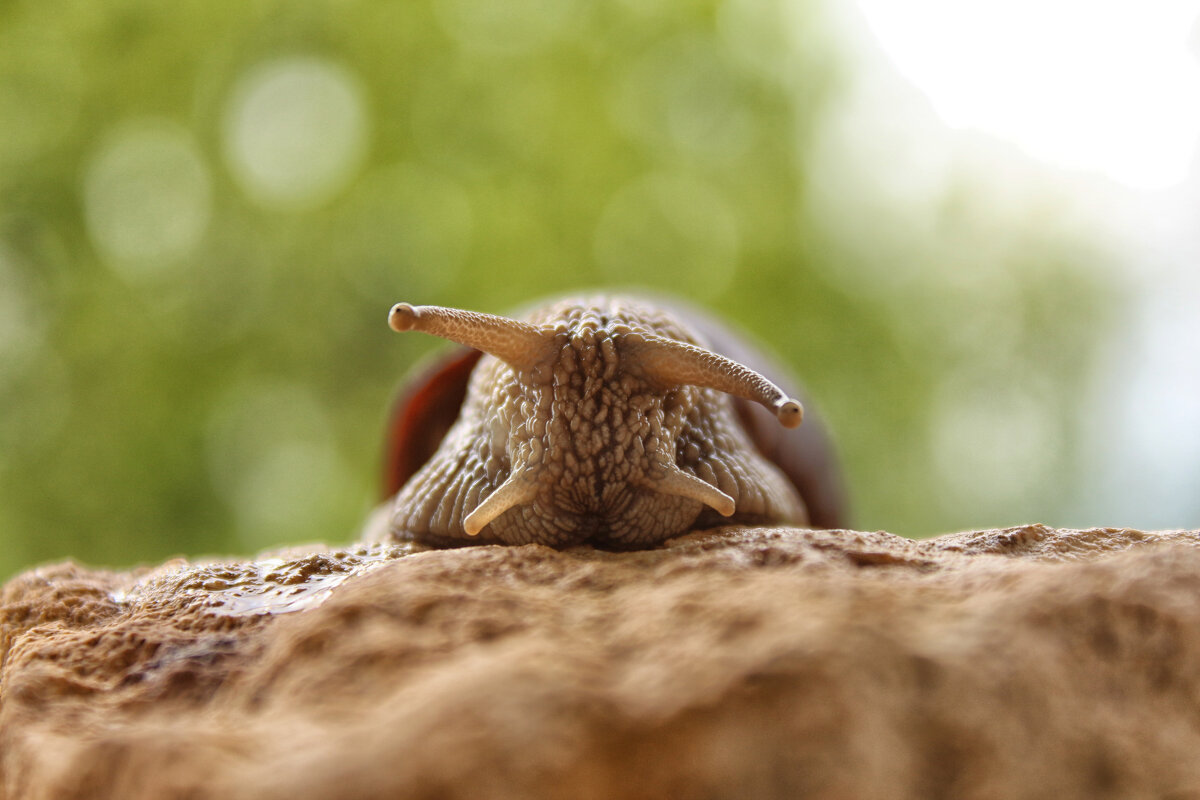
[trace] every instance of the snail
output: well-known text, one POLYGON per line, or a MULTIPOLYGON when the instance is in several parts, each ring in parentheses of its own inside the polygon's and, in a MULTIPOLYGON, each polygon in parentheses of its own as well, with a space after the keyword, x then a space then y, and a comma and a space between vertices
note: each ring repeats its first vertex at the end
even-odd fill
POLYGON ((393 498, 368 537, 413 541, 434 547, 538 543, 558 549, 584 543, 607 549, 647 549, 682 533, 732 521, 839 527, 843 513, 841 488, 828 440, 820 426, 806 421, 800 401, 752 368, 767 361, 722 326, 693 308, 635 297, 602 295, 558 300, 530 311, 523 320, 436 306, 395 305, 388 314, 391 329, 427 333, 469 347, 445 358, 413 381, 394 407, 385 456, 385 494, 393 498))

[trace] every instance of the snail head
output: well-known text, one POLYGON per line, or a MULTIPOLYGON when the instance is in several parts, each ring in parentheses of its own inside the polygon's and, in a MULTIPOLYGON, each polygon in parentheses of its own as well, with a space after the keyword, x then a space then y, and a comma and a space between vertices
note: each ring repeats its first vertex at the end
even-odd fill
POLYGON ((473 537, 492 524, 492 534, 505 542, 628 541, 649 535, 664 538, 661 528, 685 530, 705 506, 728 518, 738 504, 705 461, 724 432, 703 413, 704 405, 723 402, 720 393, 746 398, 769 408, 786 428, 801 424, 802 405, 753 369, 706 349, 683 325, 649 306, 614 305, 600 300, 593 304, 573 302, 549 307, 527 321, 436 306, 394 305, 388 323, 395 331, 420 331, 480 350, 494 358, 480 362, 457 427, 442 445, 467 451, 483 485, 461 501, 461 530, 473 537))

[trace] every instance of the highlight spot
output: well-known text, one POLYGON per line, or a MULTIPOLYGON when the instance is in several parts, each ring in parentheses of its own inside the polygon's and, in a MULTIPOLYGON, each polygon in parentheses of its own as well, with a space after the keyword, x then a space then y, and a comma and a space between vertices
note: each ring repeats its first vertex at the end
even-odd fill
POLYGON ((141 280, 161 273, 176 265, 198 245, 208 227, 212 206, 212 189, 209 171, 194 140, 185 129, 163 120, 140 120, 120 126, 106 138, 86 166, 83 181, 83 204, 88 233, 100 257, 126 279, 141 280))
POLYGON ((357 77, 345 67, 325 59, 299 57, 263 63, 244 76, 235 88, 225 113, 223 139, 225 155, 231 172, 245 193, 260 206, 277 210, 304 210, 322 205, 347 184, 363 162, 368 136, 368 119, 362 87, 357 77))

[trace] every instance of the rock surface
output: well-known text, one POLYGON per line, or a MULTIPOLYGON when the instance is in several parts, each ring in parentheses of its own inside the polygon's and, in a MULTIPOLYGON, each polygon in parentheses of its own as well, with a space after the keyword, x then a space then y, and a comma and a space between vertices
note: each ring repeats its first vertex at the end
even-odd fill
POLYGON ((537 545, 415 552, 399 547, 295 550, 255 561, 200 564, 179 561, 119 574, 60 563, 11 579, 0 596, 0 785, 4 798, 937 798, 1200 798, 1200 532, 1076 531, 1029 526, 913 541, 882 533, 736 528, 693 534, 646 552, 555 551, 537 545))

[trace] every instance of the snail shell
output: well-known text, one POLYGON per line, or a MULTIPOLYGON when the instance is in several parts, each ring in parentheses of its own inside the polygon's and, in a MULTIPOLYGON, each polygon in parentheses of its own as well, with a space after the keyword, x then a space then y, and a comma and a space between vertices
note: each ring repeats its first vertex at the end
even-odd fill
POLYGON ((540 543, 558 548, 585 543, 616 549, 646 548, 694 528, 730 522, 774 522, 836 527, 842 522, 842 492, 826 436, 811 420, 796 431, 804 413, 799 401, 750 367, 765 360, 713 320, 694 310, 630 297, 600 296, 560 300, 533 310, 523 321, 434 306, 395 305, 388 322, 397 331, 420 330, 475 349, 457 352, 415 379, 394 409, 385 464, 385 491, 395 495, 380 536, 437 546, 540 543))

